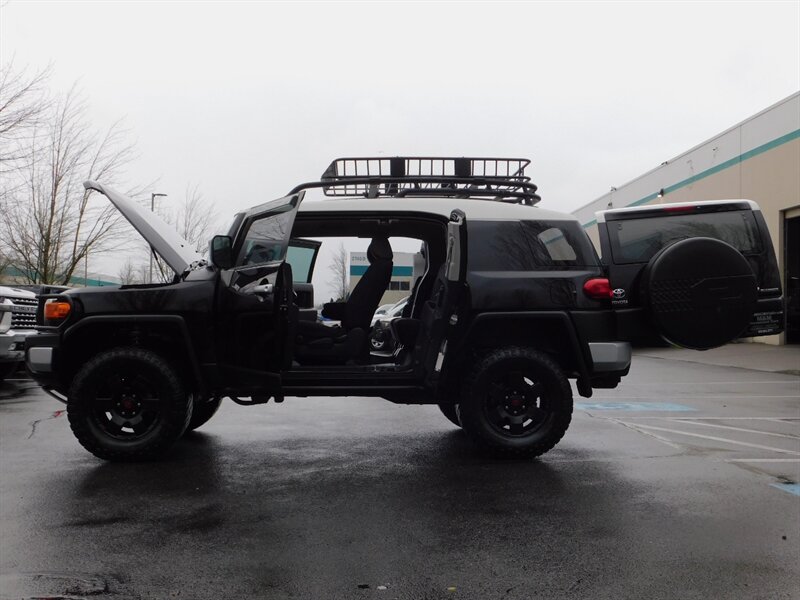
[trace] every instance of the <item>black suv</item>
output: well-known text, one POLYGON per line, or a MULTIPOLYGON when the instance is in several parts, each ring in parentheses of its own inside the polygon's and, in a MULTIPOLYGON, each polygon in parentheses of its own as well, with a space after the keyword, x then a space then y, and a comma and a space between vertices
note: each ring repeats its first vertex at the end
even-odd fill
POLYGON ((184 433, 209 421, 225 396, 242 405, 284 401, 285 396, 372 396, 407 404, 438 404, 445 416, 487 450, 506 455, 537 456, 550 450, 565 434, 572 416, 572 378, 580 395, 590 397, 594 388, 615 388, 630 367, 631 343, 669 342, 696 349, 716 347, 739 337, 775 334, 783 329, 783 302, 772 243, 759 208, 749 201, 720 201, 605 211, 598 216, 602 261, 576 218, 536 207, 536 187, 524 173, 526 159, 430 158, 336 159, 318 181, 299 185, 287 196, 236 215, 227 235, 213 237, 208 263, 162 222, 123 195, 92 181, 84 185, 107 196, 176 272, 173 283, 76 290, 41 298, 38 312, 39 334, 27 340, 26 365, 43 388, 66 404, 70 425, 79 442, 96 456, 111 460, 147 459, 161 455, 184 433), (369 322, 392 278, 393 239, 405 238, 426 249, 423 268, 416 276, 405 317, 392 322, 397 347, 391 356, 370 354, 369 322), (327 237, 369 239, 368 260, 347 302, 326 304, 322 314, 336 321, 320 322, 314 303, 312 276, 319 248, 327 237), (320 189, 335 201, 302 202, 307 190, 320 189))

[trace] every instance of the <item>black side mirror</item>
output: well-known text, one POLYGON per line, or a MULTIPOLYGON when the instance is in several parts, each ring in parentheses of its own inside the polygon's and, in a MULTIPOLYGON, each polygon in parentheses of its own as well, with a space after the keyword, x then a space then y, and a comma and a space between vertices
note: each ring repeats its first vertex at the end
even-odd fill
POLYGON ((217 267, 221 269, 228 269, 234 266, 234 261, 232 249, 232 239, 228 236, 217 235, 213 237, 210 243, 210 254, 211 262, 217 267))

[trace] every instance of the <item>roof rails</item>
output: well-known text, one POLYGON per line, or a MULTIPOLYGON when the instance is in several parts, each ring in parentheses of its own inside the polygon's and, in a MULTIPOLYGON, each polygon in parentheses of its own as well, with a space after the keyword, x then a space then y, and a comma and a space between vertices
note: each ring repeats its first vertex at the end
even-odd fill
POLYGON ((374 158, 364 157, 360 158, 340 158, 333 161, 323 174, 320 181, 297 186, 291 193, 313 187, 321 187, 325 195, 331 197, 350 197, 357 196, 369 198, 386 197, 433 196, 486 199, 530 205, 537 203, 541 198, 536 192, 537 188, 523 172, 531 160, 515 158, 488 158, 406 157, 374 158))

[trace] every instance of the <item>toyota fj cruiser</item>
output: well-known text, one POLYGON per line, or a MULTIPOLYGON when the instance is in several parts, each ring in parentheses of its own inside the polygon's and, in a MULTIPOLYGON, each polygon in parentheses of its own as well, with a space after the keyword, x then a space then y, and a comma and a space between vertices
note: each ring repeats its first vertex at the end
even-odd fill
POLYGON ((28 340, 26 362, 35 379, 50 393, 66 403, 71 430, 86 449, 105 460, 135 460, 159 457, 187 430, 196 429, 212 417, 224 397, 247 406, 287 397, 369 395, 397 403, 438 404, 445 416, 487 450, 506 455, 537 456, 550 450, 565 434, 573 414, 571 378, 579 394, 588 398, 596 388, 615 388, 631 365, 631 343, 661 341, 696 349, 713 348, 740 337, 775 334, 783 329, 783 301, 772 243, 759 208, 750 201, 719 201, 604 211, 598 216, 602 261, 576 218, 537 207, 536 187, 524 173, 526 159, 396 158, 335 160, 318 181, 298 185, 288 195, 236 215, 227 235, 212 238, 208 263, 155 215, 100 182, 84 185, 107 196, 177 274, 172 283, 75 290, 42 298, 38 308, 39 335, 28 340), (392 321, 396 348, 392 356, 370 354, 369 323, 391 279, 393 251, 389 239, 410 238, 424 247, 424 270, 415 280, 405 317, 392 321), (321 239, 351 237, 369 239, 368 265, 347 301, 324 305, 323 314, 339 324, 319 321, 314 307, 312 277, 321 239), (319 189, 336 200, 303 203, 305 192, 319 189))

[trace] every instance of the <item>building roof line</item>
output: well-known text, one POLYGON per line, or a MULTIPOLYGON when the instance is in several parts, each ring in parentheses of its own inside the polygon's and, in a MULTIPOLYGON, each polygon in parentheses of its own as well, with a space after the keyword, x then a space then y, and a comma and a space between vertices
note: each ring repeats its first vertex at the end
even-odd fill
MULTIPOLYGON (((782 145, 796 139, 800 138, 800 129, 797 129, 748 151, 685 179, 672 185, 664 187, 662 191, 667 194, 734 166, 774 148, 782 145)), ((659 196, 658 192, 654 192, 644 197, 630 203, 625 207, 635 207, 653 200, 659 196)), ((593 219, 582 225, 584 229, 590 227, 597 223, 597 219, 593 219)))
MULTIPOLYGON (((705 146, 721 138, 735 130, 771 111, 787 103, 800 97, 800 91, 798 91, 728 128, 721 132, 681 153, 638 176, 618 186, 616 190, 620 190, 658 171, 666 164, 671 164, 705 146)), ((592 205, 607 196, 608 191, 593 200, 583 205, 572 211, 572 215, 592 205)))

